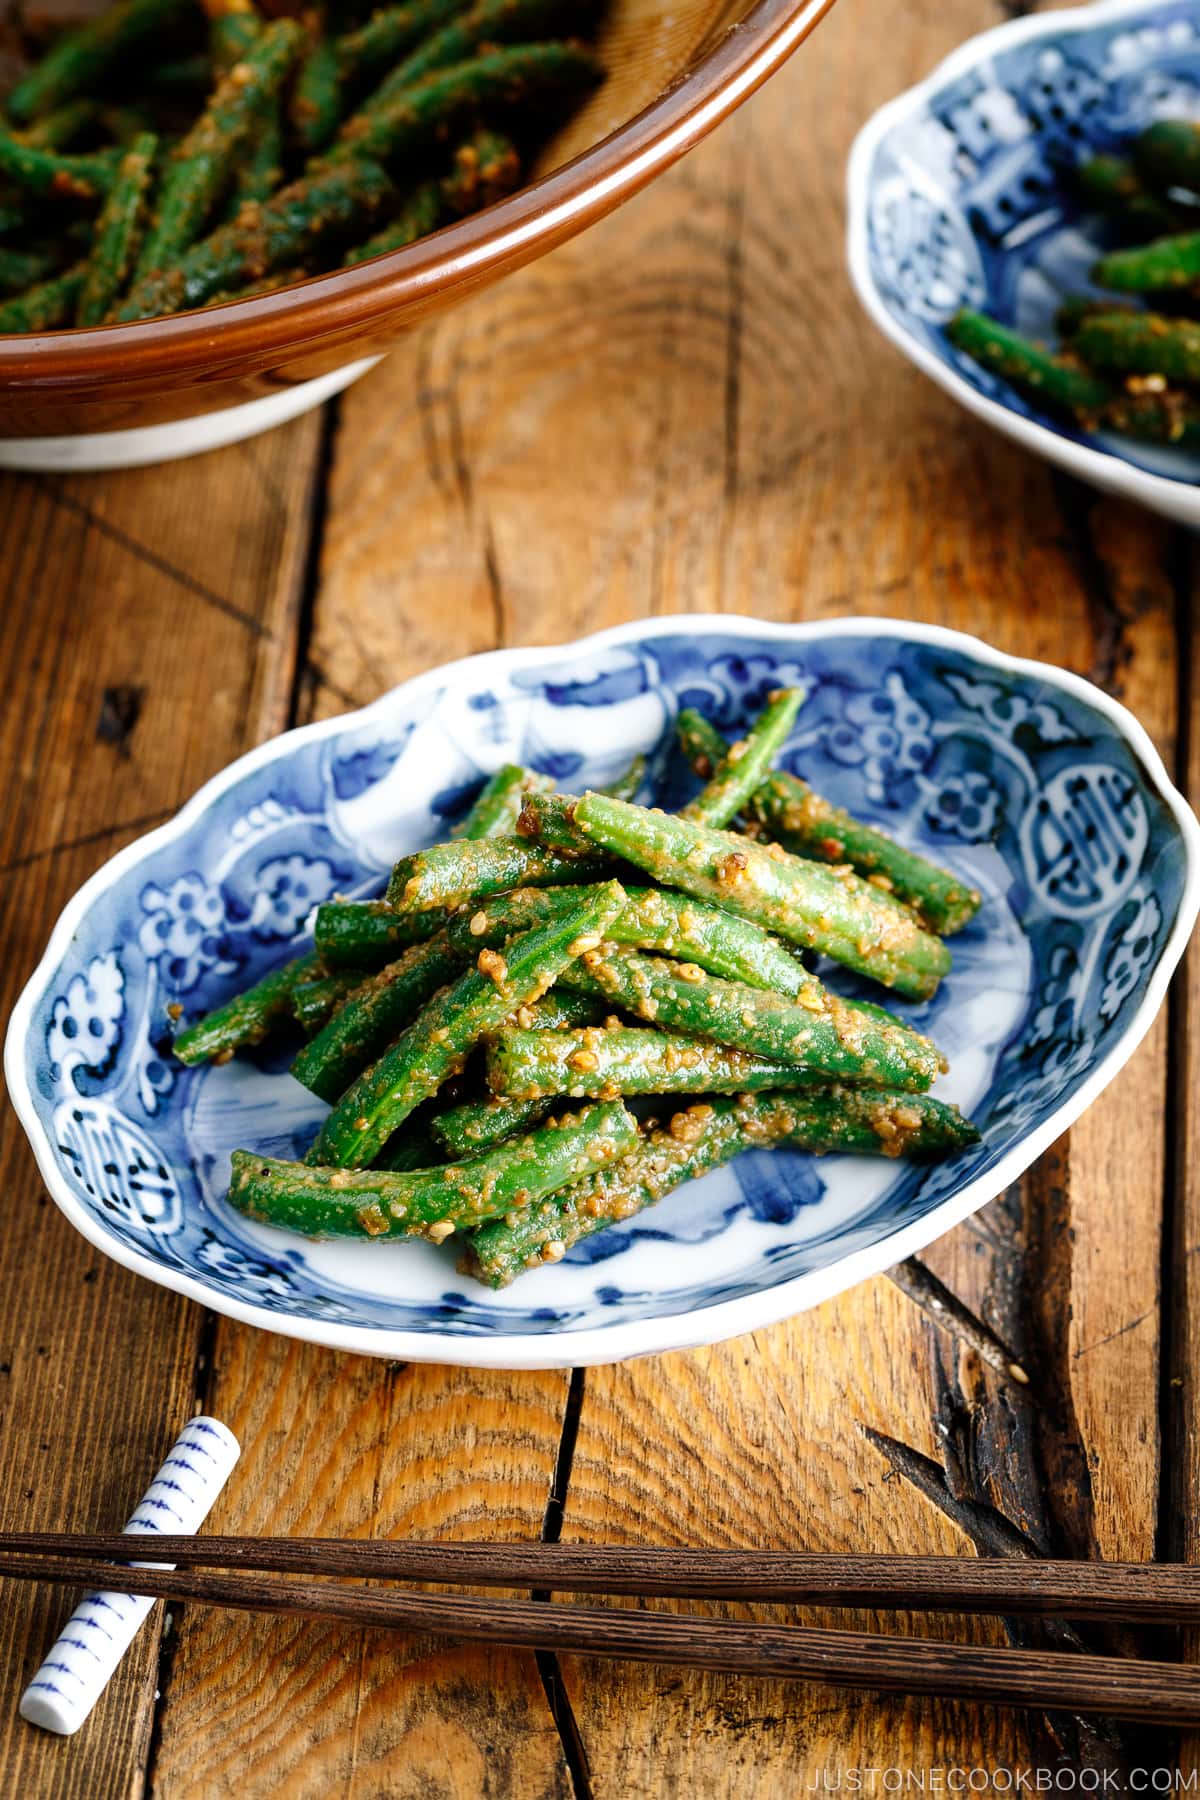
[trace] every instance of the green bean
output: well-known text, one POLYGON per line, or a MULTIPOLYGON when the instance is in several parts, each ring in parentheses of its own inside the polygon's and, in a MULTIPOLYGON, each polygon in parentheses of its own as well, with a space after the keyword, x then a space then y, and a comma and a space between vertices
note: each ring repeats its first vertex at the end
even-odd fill
POLYGON ((1200 278, 1200 231, 1161 238, 1147 245, 1113 252, 1098 260, 1092 272, 1092 279, 1100 286, 1122 292, 1145 294, 1192 287, 1200 278))
POLYGON ((301 50, 304 34, 294 20, 282 19, 262 28, 243 56, 221 79, 205 110, 175 150, 162 179, 156 214, 136 264, 139 281, 156 271, 164 271, 189 248, 207 220, 229 178, 247 136, 281 86, 301 50))
POLYGON ((697 966, 603 944, 563 971, 559 978, 563 987, 602 997, 652 1023, 686 1035, 699 1036, 832 1079, 870 1082, 918 1091, 926 1090, 946 1065, 933 1042, 875 1008, 868 1012, 823 989, 794 1001, 780 994, 709 976, 697 966))
POLYGON ((444 205, 456 216, 466 216, 493 204, 516 188, 521 179, 521 163, 517 149, 508 136, 482 127, 455 151, 453 169, 440 185, 444 205))
POLYGON ((439 30, 424 37, 404 60, 395 63, 379 85, 365 100, 359 114, 376 114, 388 110, 399 95, 437 71, 467 62, 481 52, 505 44, 529 45, 548 36, 557 37, 564 25, 584 17, 585 7, 577 0, 476 0, 468 9, 457 11, 439 30))
POLYGON ((69 147, 77 138, 97 124, 100 115, 96 102, 88 98, 76 98, 37 118, 18 134, 22 142, 33 147, 51 150, 61 150, 69 147))
POLYGON ((447 1161, 440 1147, 431 1134, 428 1108, 420 1108, 406 1120, 399 1130, 392 1136, 372 1162, 372 1169, 400 1172, 432 1169, 447 1161))
POLYGON ((290 1071, 298 1081, 332 1105, 350 1085, 406 1028, 427 1000, 461 971, 462 958, 442 933, 426 942, 412 946, 394 964, 368 977, 349 996, 295 1060, 290 1071))
POLYGON ((524 1137, 504 1143, 473 1159, 406 1173, 321 1167, 277 1161, 240 1150, 233 1152, 229 1202, 252 1219, 314 1237, 423 1237, 440 1244, 457 1230, 510 1214, 614 1162, 637 1144, 637 1124, 619 1103, 606 1103, 564 1114, 524 1137))
POLYGON ((578 854, 588 849, 588 839, 575 822, 574 811, 579 797, 552 793, 531 793, 526 797, 517 821, 517 833, 550 848, 578 854))
MULTIPOLYGON (((244 148, 233 173, 231 189, 225 212, 225 220, 235 220, 246 203, 258 204, 268 200, 281 184, 284 154, 282 116, 280 100, 278 94, 268 101, 258 119, 252 140, 244 148)), ((284 276, 293 272, 285 271, 284 276)))
POLYGON ((969 309, 960 309, 946 328, 951 342, 963 353, 1053 409, 1083 415, 1096 414, 1112 396, 1110 384, 1064 357, 1053 355, 995 321, 969 309))
POLYGON ((310 1035, 321 1029, 337 1006, 365 979, 366 971, 343 969, 333 974, 318 974, 294 987, 291 998, 291 1007, 296 1020, 303 1030, 310 1035))
POLYGON ((746 736, 726 748, 702 791, 681 810, 682 817, 717 828, 726 827, 748 803, 768 773, 790 734, 797 714, 806 696, 805 688, 779 690, 773 694, 746 736))
POLYGON ((1147 189, 1128 159, 1099 153, 1080 163, 1075 170, 1075 183, 1083 203, 1105 213, 1130 235, 1146 238, 1161 236, 1183 228, 1182 210, 1147 189))
POLYGON ((238 1048, 259 1043, 279 1024, 292 1016, 292 996, 295 988, 320 972, 319 958, 310 952, 275 969, 250 988, 234 995, 231 999, 176 1035, 173 1045, 174 1055, 189 1067, 206 1061, 227 1061, 238 1048))
POLYGON ((116 0, 114 4, 59 39, 50 50, 11 90, 5 103, 8 116, 21 124, 58 106, 81 91, 93 91, 102 86, 110 68, 151 36, 165 31, 188 16, 190 0, 116 0))
POLYGON ((366 161, 319 169, 282 189, 260 206, 243 208, 236 219, 227 223, 182 255, 172 267, 149 273, 138 281, 116 316, 125 321, 173 313, 208 302, 215 296, 300 261, 331 238, 349 238, 396 197, 390 180, 378 166, 366 161))
POLYGON ((42 332, 70 323, 86 276, 86 264, 80 263, 0 305, 0 335, 42 332))
POLYGON ((488 1043, 488 1081, 495 1094, 517 1104, 565 1096, 611 1098, 618 1095, 689 1094, 785 1090, 828 1080, 826 1073, 760 1057, 709 1041, 654 1029, 596 1026, 570 1031, 524 1031, 507 1027, 488 1043))
POLYGON ((209 50, 213 65, 218 74, 225 74, 240 63, 253 49, 263 28, 263 21, 251 0, 202 0, 203 9, 209 21, 209 50))
POLYGON ((599 790, 611 797, 630 801, 634 800, 645 778, 647 766, 647 758, 640 753, 635 755, 623 773, 599 790))
POLYGON ((592 52, 574 43, 546 43, 515 46, 482 54, 472 60, 437 69, 413 85, 403 87, 385 104, 360 111, 342 126, 331 157, 336 160, 365 157, 387 162, 408 156, 477 111, 575 93, 599 81, 601 68, 592 52))
POLYGON ((1184 449, 1200 448, 1200 397, 1164 386, 1122 394, 1106 408, 1100 422, 1105 427, 1141 440, 1184 449))
POLYGON ((0 292, 7 294, 20 293, 46 280, 62 268, 62 248, 56 244, 43 244, 29 248, 19 248, 0 245, 0 292))
POLYGON ((1191 383, 1200 382, 1200 323, 1165 318, 1151 313, 1130 313, 1118 311, 1082 319, 1074 338, 1081 355, 1097 367, 1191 383))
POLYGON ((1132 301, 1119 301, 1107 296, 1102 298, 1090 295, 1072 295, 1063 300, 1055 312, 1055 326, 1063 338, 1072 338, 1083 322, 1092 317, 1110 314, 1116 311, 1134 312, 1139 309, 1137 303, 1132 301))
POLYGON ((133 265, 142 229, 147 194, 152 177, 159 139, 152 133, 144 133, 126 151, 96 223, 94 243, 76 313, 76 324, 90 327, 101 323, 124 287, 133 265))
POLYGON ((412 190, 396 215, 388 224, 360 245, 347 252, 343 260, 343 266, 354 266, 373 257, 403 248, 435 231, 444 220, 445 206, 442 181, 432 180, 421 184, 412 190))
POLYGON ((1164 188, 1177 186, 1200 192, 1200 131, 1194 122, 1179 120, 1160 120, 1142 132, 1133 144, 1134 161, 1140 174, 1154 186, 1164 188))
POLYGON ((790 856, 778 845, 763 847, 741 837, 592 793, 584 796, 574 808, 574 823, 595 843, 647 871, 654 878, 728 910, 792 942, 824 953, 910 998, 929 998, 951 963, 944 943, 921 928, 913 914, 898 901, 850 871, 790 856))
POLYGON ((410 0, 409 4, 389 6, 374 12, 364 24, 338 38, 335 45, 343 87, 393 64, 413 45, 426 38, 453 16, 466 10, 467 0, 410 0))
POLYGON ((36 197, 57 200, 89 200, 106 194, 115 178, 120 159, 120 150, 108 149, 85 153, 72 153, 44 150, 24 143, 0 128, 0 173, 36 197))
POLYGON ((501 836, 482 840, 462 840, 439 844, 401 859, 394 867, 387 894, 388 903, 400 912, 418 911, 441 905, 454 905, 519 886, 546 886, 602 880, 608 869, 607 859, 575 854, 567 855, 517 837, 501 836))
POLYGON ((453 829, 451 836, 456 839, 477 840, 483 838, 512 835, 526 792, 549 785, 544 777, 538 776, 518 765, 510 763, 501 766, 485 784, 465 818, 453 829))
POLYGON ((321 34, 320 23, 322 15, 318 14, 316 27, 298 71, 289 106, 289 117, 298 142, 311 155, 323 150, 332 139, 338 127, 342 106, 342 96, 337 46, 332 39, 321 34))
MULTIPOLYGON (((487 1149, 540 1123, 553 1108, 553 1099, 520 1101, 492 1095, 487 1100, 471 1100, 439 1112, 430 1124, 434 1138, 453 1156, 464 1156, 487 1149)), ((519 1008, 514 1016, 525 1031, 571 1029, 600 1022, 606 1008, 587 996, 555 989, 533 1004, 519 1008)))
POLYGON ((480 1227, 470 1237, 460 1268, 493 1288, 505 1286, 525 1270, 558 1262, 575 1243, 656 1203, 676 1187, 726 1163, 744 1150, 784 1145, 816 1153, 944 1155, 976 1141, 977 1133, 954 1109, 929 1098, 833 1087, 800 1095, 717 1098, 676 1114, 667 1129, 652 1131, 628 1157, 513 1216, 480 1227))
POLYGON ((452 916, 448 908, 435 909, 423 914, 418 912, 398 913, 383 900, 364 902, 332 902, 321 905, 316 914, 314 935, 316 947, 324 964, 331 968, 350 967, 373 971, 395 961, 402 951, 414 944, 426 941, 446 926, 452 916))
POLYGON ((478 964, 441 992, 388 1052, 353 1084, 326 1120, 307 1158, 310 1164, 361 1167, 369 1164, 391 1133, 452 1074, 460 1070, 469 1052, 482 1037, 499 1028, 516 1009, 540 997, 575 957, 591 946, 624 905, 624 893, 615 881, 595 895, 587 896, 567 919, 512 940, 505 952, 481 951, 478 964))
MULTIPOLYGON (((666 890, 626 886, 627 906, 609 929, 609 940, 622 946, 667 954, 696 964, 709 973, 794 997, 806 992, 821 992, 820 983, 805 969, 796 956, 759 927, 718 908, 666 890)), ((493 897, 473 911, 468 907, 453 916, 449 928, 451 940, 467 954, 472 947, 501 945, 512 933, 559 918, 579 889, 520 889, 493 897)))
MULTIPOLYGON (((930 930, 949 936, 967 924, 981 905, 981 895, 953 874, 903 846, 882 831, 864 824, 816 793, 803 780, 784 772, 773 772, 756 788, 747 809, 751 818, 765 829, 765 834, 796 855, 834 864, 849 864, 859 875, 884 887, 916 912, 930 930)), ((681 711, 677 723, 681 744, 702 776, 723 754, 726 740, 701 714, 681 711)))

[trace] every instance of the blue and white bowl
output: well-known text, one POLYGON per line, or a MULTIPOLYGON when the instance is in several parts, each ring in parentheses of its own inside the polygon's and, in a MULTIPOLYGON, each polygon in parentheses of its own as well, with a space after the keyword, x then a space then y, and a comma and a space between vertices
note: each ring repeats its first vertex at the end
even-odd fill
POLYGON ((921 83, 875 113, 854 143, 848 170, 848 253, 852 280, 871 318, 908 358, 972 412, 1012 438, 1096 486, 1135 499, 1185 524, 1200 525, 1200 454, 1141 444, 1113 433, 1083 434, 1045 411, 950 345, 944 327, 961 305, 983 310, 1035 338, 1054 342, 1056 307, 1068 293, 1101 293, 1089 282, 1090 267, 1109 241, 1096 215, 1081 215, 1062 176, 1080 156, 1116 149, 1157 118, 1200 117, 1200 14, 1193 0, 1108 0, 1074 10, 1039 13, 996 27, 964 44, 921 83))
POLYGON ((916 1251, 1003 1190, 1107 1085, 1151 1024, 1200 906, 1200 828, 1132 715, 1085 681, 946 631, 871 619, 790 627, 709 616, 637 623, 564 648, 499 651, 424 674, 358 713, 291 732, 244 757, 206 786, 173 821, 121 852, 68 905, 10 1023, 6 1053, 8 1086, 52 1195, 84 1236, 119 1262, 237 1319, 337 1347, 392 1357, 508 1367, 589 1363, 716 1340, 791 1315, 916 1251), (454 1245, 313 1243, 247 1221, 225 1202, 229 1152, 242 1145, 285 1158, 301 1154, 325 1108, 293 1080, 278 1052, 186 1072, 168 1052, 172 1012, 199 1013, 298 951, 314 905, 334 894, 377 893, 395 856, 444 834, 487 771, 517 759, 574 790, 612 780, 636 750, 648 753, 664 804, 678 804, 689 784, 672 747, 676 709, 696 704, 733 731, 775 686, 802 681, 812 690, 784 758, 830 797, 961 872, 986 896, 979 917, 953 941, 954 969, 931 1004, 900 1009, 935 1036, 953 1062, 938 1090, 970 1111, 984 1134, 977 1149, 939 1166, 755 1152, 495 1294, 456 1274, 454 1245))

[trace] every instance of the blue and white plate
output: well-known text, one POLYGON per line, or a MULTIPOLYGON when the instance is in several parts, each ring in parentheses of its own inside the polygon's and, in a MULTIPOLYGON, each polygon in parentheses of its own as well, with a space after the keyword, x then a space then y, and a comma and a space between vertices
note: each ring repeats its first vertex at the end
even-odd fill
POLYGON ((113 858, 70 903, 10 1022, 5 1060, 9 1088, 53 1197, 88 1239, 125 1265, 241 1320, 341 1348, 393 1357, 509 1367, 567 1366, 712 1341, 794 1313, 919 1249, 1004 1189, 1110 1082, 1152 1022, 1200 906, 1200 830, 1137 721, 1093 686, 1050 667, 1004 657, 967 636, 875 619, 788 627, 710 616, 638 623, 563 648, 493 652, 421 676, 361 712, 294 731, 240 759, 161 828, 113 858), (729 731, 740 727, 774 686, 803 682, 812 690, 784 758, 831 798, 958 870, 986 895, 979 917, 953 941, 953 969, 933 1003, 900 1009, 938 1039, 953 1063, 938 1091, 968 1109, 984 1133, 978 1149, 940 1166, 754 1152, 495 1294, 456 1273, 454 1243, 313 1244, 244 1219, 224 1201, 230 1150, 242 1145, 285 1158, 301 1154, 325 1108, 293 1080, 278 1052, 185 1072, 168 1050, 173 1014, 195 1015, 298 952, 314 905, 333 895, 377 893, 395 856, 444 835, 488 771, 516 759, 575 791, 612 780, 637 750, 648 753, 663 803, 678 804, 691 785, 672 748, 678 707, 698 705, 729 731))
POLYGON ((1109 243, 1098 217, 1079 213, 1064 177, 1079 157, 1116 149, 1157 118, 1200 117, 1200 14, 1194 0, 1106 0, 1100 4, 1021 17, 972 39, 949 57, 929 78, 874 114, 853 145, 848 174, 850 274, 873 322, 920 368, 988 424, 1097 486, 1136 499, 1185 524, 1200 525, 1200 454, 1144 445, 1112 433, 1082 434, 1020 395, 1007 383, 957 351, 944 334, 947 321, 963 305, 988 312, 1032 337, 1054 342, 1056 307, 1067 294, 1093 291, 1089 269, 1109 243))

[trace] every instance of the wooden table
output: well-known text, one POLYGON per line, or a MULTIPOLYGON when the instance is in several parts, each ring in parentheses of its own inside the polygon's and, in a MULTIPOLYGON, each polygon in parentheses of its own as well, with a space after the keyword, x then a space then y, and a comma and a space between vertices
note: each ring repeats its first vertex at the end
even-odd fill
MULTIPOLYGON (((246 445, 156 471, 0 480, 2 714, 2 979, 11 1004, 63 903, 98 863, 173 811, 230 757, 285 727, 353 707, 433 663, 501 645, 555 641, 644 614, 726 609, 788 620, 866 612, 945 623, 1087 674, 1135 708, 1183 783, 1200 792, 1191 541, 1147 516, 1072 485, 968 419, 878 340, 853 303, 842 264, 842 169, 855 126, 963 38, 1016 9, 1004 0, 844 0, 788 69, 685 164, 586 237, 423 332, 325 412, 246 445)), ((238 1431, 247 1450, 212 1528, 256 1532, 578 1538, 969 1553, 964 1500, 989 1503, 1067 1555, 1139 1558, 1200 1554, 1198 965, 1114 1087, 1018 1186, 929 1252, 929 1264, 1012 1344, 1034 1376, 1028 1390, 1007 1387, 885 1277, 789 1323, 707 1350, 570 1373, 496 1374, 358 1360, 241 1327, 123 1272, 83 1243, 48 1201, 11 1113, 0 1147, 0 1493, 4 1526, 114 1527, 198 1399, 238 1431), (923 1493, 860 1434, 866 1425, 928 1457, 923 1493)), ((184 1607, 144 1635, 78 1738, 57 1741, 18 1722, 15 1701, 67 1602, 10 1583, 0 1609, 0 1791, 16 1796, 356 1796, 790 1796, 851 1770, 1098 1763, 1114 1753, 1064 1722, 951 1705, 409 1641, 184 1607)), ((934 1619, 907 1628, 990 1639, 998 1625, 934 1619)))

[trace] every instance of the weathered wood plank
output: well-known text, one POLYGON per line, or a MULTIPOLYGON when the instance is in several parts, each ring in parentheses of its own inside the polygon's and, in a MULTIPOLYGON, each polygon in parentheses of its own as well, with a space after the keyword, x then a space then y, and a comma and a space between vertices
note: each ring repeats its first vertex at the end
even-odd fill
MULTIPOLYGON (((785 619, 867 611, 946 623, 1124 687, 1167 752, 1173 732, 1174 579, 1168 532, 1125 507, 1097 507, 954 410, 877 341, 856 310, 842 271, 841 171, 851 132, 867 111, 996 14, 979 0, 902 16, 885 57, 864 58, 864 8, 845 0, 793 66, 683 167, 581 241, 423 333, 345 400, 312 669, 333 695, 369 697, 382 655, 393 676, 501 641, 556 640, 642 613, 730 608, 785 619), (805 120, 802 170, 784 152, 805 120)), ((957 1233, 933 1259, 972 1304, 997 1306, 1014 1266, 1025 1283, 1013 1306, 1055 1420, 1017 1446, 1030 1467, 1006 1465, 1015 1440, 978 1426, 978 1375, 887 1282, 876 1282, 809 1317, 713 1351, 589 1373, 566 1517, 568 1536, 965 1550, 959 1533, 888 1471, 852 1428, 860 1420, 939 1456, 938 1406, 964 1408, 985 1493, 1012 1511, 1046 1498, 1039 1457, 1087 1478, 1047 1520, 1082 1552, 1150 1555, 1157 1507, 1157 1274, 1163 1162, 1164 1039, 1158 1032, 1114 1091, 1015 1200, 1005 1231, 957 1233), (1027 1239, 1055 1264, 1054 1311, 1041 1303, 1027 1239)), ((577 1663, 565 1671, 597 1794, 787 1791, 806 1772, 878 1762, 1022 1762, 1056 1748, 1039 1723, 934 1705, 912 1706, 577 1663)))
MULTIPOLYGON (((0 718, 0 765, 6 770, 6 804, 0 825, 2 982, 6 1012, 37 958, 62 903, 103 859, 164 816, 258 732, 258 714, 289 652, 307 522, 305 471, 315 465, 317 423, 310 420, 270 439, 259 452, 261 469, 278 494, 269 506, 246 480, 244 459, 234 450, 169 469, 59 482, 0 477, 0 658, 6 671, 7 703, 0 718)), ((117 1268, 78 1237, 46 1196, 12 1112, 0 1123, 0 1170, 7 1202, 0 1260, 0 1514, 6 1527, 120 1525, 194 1404, 201 1310, 117 1268)), ((39 1732, 17 1718, 18 1694, 69 1608, 67 1597, 8 1583, 0 1613, 0 1768, 6 1793, 82 1799, 140 1791, 151 1734, 158 1650, 158 1624, 143 1633, 88 1725, 70 1742, 39 1732)))

